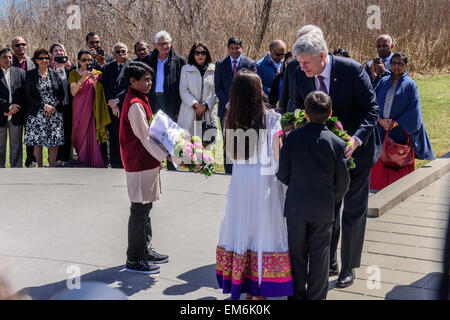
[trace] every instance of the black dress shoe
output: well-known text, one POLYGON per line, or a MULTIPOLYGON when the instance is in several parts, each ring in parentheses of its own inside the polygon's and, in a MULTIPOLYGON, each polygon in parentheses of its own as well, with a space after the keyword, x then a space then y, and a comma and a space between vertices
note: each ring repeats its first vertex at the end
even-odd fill
POLYGON ((346 269, 342 269, 341 273, 340 273, 336 283, 336 288, 344 288, 348 287, 352 285, 354 281, 354 271, 351 269, 344 268, 346 269))
POLYGON ((339 266, 337 262, 334 264, 330 265, 329 274, 329 276, 338 276, 339 274, 339 266))

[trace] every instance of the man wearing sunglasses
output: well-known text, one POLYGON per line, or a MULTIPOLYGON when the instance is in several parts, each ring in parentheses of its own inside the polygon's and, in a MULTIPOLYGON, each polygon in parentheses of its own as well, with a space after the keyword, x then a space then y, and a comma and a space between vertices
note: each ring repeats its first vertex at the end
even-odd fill
POLYGON ((112 49, 114 60, 102 66, 101 70, 103 74, 103 86, 107 103, 109 107, 111 122, 107 127, 109 133, 110 151, 109 158, 111 168, 123 168, 120 152, 119 137, 120 117, 121 105, 123 101, 121 98, 121 93, 127 89, 127 83, 124 77, 124 71, 129 62, 128 47, 123 43, 116 43, 112 49))
MULTIPOLYGON (((11 41, 11 48, 13 51, 13 62, 12 66, 21 69, 25 71, 30 71, 36 68, 36 66, 30 57, 26 55, 27 48, 27 44, 25 40, 19 36, 15 36, 11 41)), ((34 156, 34 152, 33 147, 26 147, 27 155, 25 165, 28 168, 35 167, 36 163, 36 159, 34 156)))
POLYGON ((114 57, 109 53, 104 54, 106 53, 101 48, 101 43, 102 45, 99 35, 94 32, 90 32, 86 37, 86 44, 89 50, 93 55, 94 59, 93 64, 94 69, 99 70, 100 70, 101 66, 102 66, 114 60, 114 57))
POLYGON ((261 79, 263 86, 263 90, 269 97, 270 93, 270 90, 272 86, 274 78, 280 73, 283 65, 284 56, 286 49, 286 43, 281 40, 275 40, 271 42, 269 48, 269 52, 260 60, 256 64, 257 72, 261 79))

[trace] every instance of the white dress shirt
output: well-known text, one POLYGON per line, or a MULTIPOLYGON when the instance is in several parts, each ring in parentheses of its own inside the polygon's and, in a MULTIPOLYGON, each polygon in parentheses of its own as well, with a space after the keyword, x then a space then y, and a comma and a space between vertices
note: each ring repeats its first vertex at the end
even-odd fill
MULTIPOLYGON (((8 88, 9 94, 9 102, 11 105, 12 101, 12 94, 11 85, 11 81, 10 76, 11 78, 10 71, 12 69, 8 68, 8 70, 7 70, 2 67, 3 68, 1 68, 4 74, 8 88)), ((9 116, 8 117, 8 121, 12 119, 12 115, 11 115, 9 116)))

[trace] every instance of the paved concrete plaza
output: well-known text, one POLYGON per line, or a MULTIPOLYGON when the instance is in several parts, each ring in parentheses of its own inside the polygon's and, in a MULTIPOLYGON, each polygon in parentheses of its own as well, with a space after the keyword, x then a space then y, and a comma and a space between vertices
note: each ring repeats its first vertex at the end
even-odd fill
MULTIPOLYGON (((124 272, 129 206, 124 172, 119 170, 76 169, 2 169, 0 173, 0 275, 7 279, 13 292, 27 293, 32 299, 48 299, 66 287, 68 279, 78 267, 82 275, 81 281, 98 281, 121 289, 131 299, 228 299, 218 288, 215 276, 215 252, 223 206, 230 177, 219 174, 208 179, 196 174, 167 172, 162 173, 163 199, 156 203, 151 213, 154 237, 153 244, 158 251, 170 255, 170 263, 161 265, 160 275, 146 276, 124 272)), ((368 219, 362 266, 358 271, 355 285, 343 290, 335 289, 336 277, 330 278, 330 290, 328 299, 431 299, 435 298, 442 272, 443 247, 448 215, 450 173, 379 217, 368 219), (367 278, 379 275, 380 287, 368 286, 367 278)))

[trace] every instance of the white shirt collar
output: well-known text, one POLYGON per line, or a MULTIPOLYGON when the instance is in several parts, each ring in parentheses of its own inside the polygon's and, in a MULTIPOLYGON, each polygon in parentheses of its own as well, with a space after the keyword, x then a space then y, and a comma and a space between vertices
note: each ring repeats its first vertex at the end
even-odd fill
MULTIPOLYGON (((327 55, 325 63, 325 67, 323 71, 320 75, 325 78, 328 79, 332 78, 331 77, 331 64, 330 57, 331 56, 327 55)), ((317 74, 316 77, 317 79, 317 74)))
POLYGON ((2 70, 4 74, 5 74, 9 73, 11 68, 8 68, 7 70, 2 67, 1 68, 2 70))

